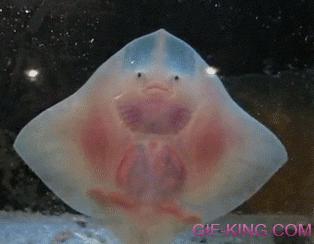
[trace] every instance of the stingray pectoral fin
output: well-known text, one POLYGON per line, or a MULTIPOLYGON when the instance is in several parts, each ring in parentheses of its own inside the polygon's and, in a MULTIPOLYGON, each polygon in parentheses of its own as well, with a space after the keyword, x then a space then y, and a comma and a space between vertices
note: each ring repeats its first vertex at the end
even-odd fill
POLYGON ((85 198, 84 188, 90 184, 90 179, 85 175, 84 164, 84 160, 80 151, 76 145, 74 136, 76 128, 82 119, 82 109, 78 106, 77 101, 80 97, 80 94, 76 94, 52 107, 43 112, 24 127, 18 135, 14 143, 14 148, 27 164, 46 184, 52 190, 68 204, 74 208, 87 214, 91 212, 89 199, 85 198))
POLYGON ((233 192, 232 197, 230 197, 230 202, 244 201, 262 187, 281 166, 287 161, 288 157, 285 148, 277 137, 266 127, 238 107, 238 109, 233 113, 226 117, 229 121, 228 123, 231 128, 238 131, 238 140, 234 142, 235 144, 231 150, 225 162, 222 166, 222 170, 229 179, 228 192, 233 192))
MULTIPOLYGON (((188 175, 191 195, 185 199, 186 204, 196 211, 200 211, 202 216, 207 216, 204 220, 210 221, 229 212, 248 199, 264 185, 270 178, 287 160, 287 153, 284 147, 277 137, 268 129, 240 108, 230 97, 219 81, 213 96, 209 96, 208 103, 198 112, 200 113, 191 126, 186 138, 181 140, 188 141, 186 151, 189 149, 190 162, 188 174, 193 174, 192 177, 188 175)), ((215 85, 212 81, 211 85, 215 85)))

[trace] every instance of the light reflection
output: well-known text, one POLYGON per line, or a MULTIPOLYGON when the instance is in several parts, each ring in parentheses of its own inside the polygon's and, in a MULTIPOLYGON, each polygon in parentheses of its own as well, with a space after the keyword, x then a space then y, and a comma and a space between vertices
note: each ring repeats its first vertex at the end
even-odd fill
POLYGON ((25 73, 28 79, 32 81, 36 81, 38 77, 39 73, 39 70, 35 69, 28 69, 30 70, 26 70, 25 73))
POLYGON ((214 75, 219 71, 215 68, 210 66, 208 67, 207 67, 205 71, 206 71, 207 74, 212 75, 214 75))

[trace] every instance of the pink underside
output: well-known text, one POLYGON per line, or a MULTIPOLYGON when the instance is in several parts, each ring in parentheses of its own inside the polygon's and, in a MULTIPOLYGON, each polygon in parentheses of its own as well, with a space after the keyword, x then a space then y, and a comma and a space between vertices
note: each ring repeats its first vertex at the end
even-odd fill
POLYGON ((152 96, 154 97, 147 96, 149 97, 140 97, 136 99, 126 99, 118 102, 118 111, 121 118, 125 125, 135 132, 138 131, 143 133, 166 134, 175 134, 179 132, 188 122, 191 116, 191 112, 187 106, 182 104, 179 104, 171 100, 165 98, 152 96))
POLYGON ((126 151, 125 155, 118 168, 116 182, 126 193, 131 193, 132 197, 136 199, 137 201, 145 203, 156 203, 167 199, 171 199, 180 192, 185 180, 186 172, 183 163, 176 153, 167 146, 163 145, 163 142, 156 141, 148 145, 138 145, 132 146, 126 151))
POLYGON ((204 169, 204 165, 205 166, 209 164, 214 163, 220 158, 224 151, 225 140, 226 138, 225 131, 221 124, 221 122, 216 119, 214 119, 207 122, 203 127, 199 127, 195 129, 195 134, 193 143, 194 145, 194 152, 195 162, 203 162, 199 166, 204 169))
POLYGON ((189 168, 189 172, 193 177, 189 177, 189 182, 187 182, 188 189, 194 189, 201 185, 209 181, 212 175, 216 172, 219 161, 228 149, 230 145, 230 140, 233 136, 232 132, 223 126, 222 121, 220 118, 219 114, 217 114, 208 119, 206 116, 200 116, 198 126, 194 127, 189 133, 189 138, 188 143, 184 146, 184 151, 187 151, 186 155, 191 159, 191 163, 189 168))
POLYGON ((88 161, 93 167, 102 168, 107 166, 102 162, 108 161, 107 152, 110 138, 108 136, 107 122, 99 113, 95 112, 89 118, 82 126, 81 135, 81 142, 84 152, 87 157, 88 161))
MULTIPOLYGON (((102 182, 111 181, 114 179, 114 175, 112 173, 116 168, 116 161, 119 160, 119 154, 123 153, 123 140, 121 140, 121 133, 117 133, 117 128, 112 121, 112 117, 105 115, 109 115, 104 111, 96 108, 88 114, 86 119, 81 126, 80 139, 82 150, 86 158, 86 167, 98 180, 102 182)), ((127 140, 127 137, 124 137, 124 140, 127 140)))
MULTIPOLYGON (((202 177, 212 170, 226 150, 227 130, 223 125, 218 115, 209 119, 202 115, 197 125, 187 134, 188 138, 179 138, 184 141, 185 151, 178 151, 175 145, 171 145, 169 141, 166 142, 157 138, 149 144, 140 144, 134 141, 117 141, 116 136, 119 132, 113 130, 115 127, 111 117, 105 118, 105 114, 95 110, 88 118, 81 128, 81 144, 88 163, 87 167, 103 176, 112 175, 109 179, 113 181, 119 191, 116 190, 107 192, 103 189, 96 188, 88 190, 87 194, 101 205, 112 205, 124 210, 130 214, 133 214, 134 209, 150 206, 157 215, 161 213, 172 216, 182 221, 194 221, 200 218, 196 215, 190 213, 186 210, 181 208, 177 201, 182 193, 185 185, 196 187, 200 184, 208 182, 208 178, 202 177), (119 157, 121 161, 114 161, 112 157, 112 152, 116 151, 117 145, 124 144, 124 150, 119 157), (188 175, 199 175, 200 177, 192 178, 188 175), (187 179, 192 182, 186 182, 187 179)), ((174 119, 177 115, 181 119, 180 114, 175 114, 174 119)))

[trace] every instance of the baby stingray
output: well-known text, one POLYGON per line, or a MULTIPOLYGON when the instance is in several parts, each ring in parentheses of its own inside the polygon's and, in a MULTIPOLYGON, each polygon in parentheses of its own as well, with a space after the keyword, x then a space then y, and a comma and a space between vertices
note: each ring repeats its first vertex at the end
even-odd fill
POLYGON ((287 160, 287 154, 284 147, 272 132, 240 108, 232 99, 217 76, 211 73, 212 68, 185 42, 161 29, 132 41, 101 65, 83 86, 74 94, 43 112, 26 125, 19 134, 14 145, 17 152, 50 189, 71 207, 84 214, 100 219, 115 231, 125 243, 170 243, 177 233, 185 228, 191 228, 194 223, 208 223, 234 209, 254 194, 287 160))

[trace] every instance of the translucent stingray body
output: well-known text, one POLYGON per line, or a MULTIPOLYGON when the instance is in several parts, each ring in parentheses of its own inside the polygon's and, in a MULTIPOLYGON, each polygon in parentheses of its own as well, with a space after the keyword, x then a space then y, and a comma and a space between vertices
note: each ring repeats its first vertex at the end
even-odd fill
POLYGON ((82 213, 102 219, 118 232, 126 243, 167 243, 181 229, 194 223, 211 221, 235 208, 257 191, 287 160, 287 155, 283 146, 273 133, 241 109, 231 98, 216 75, 209 74, 208 66, 196 52, 186 43, 162 29, 134 40, 119 51, 97 69, 84 86, 71 96, 43 112, 24 127, 18 136, 14 145, 16 150, 25 161, 50 188, 69 205, 82 213))

